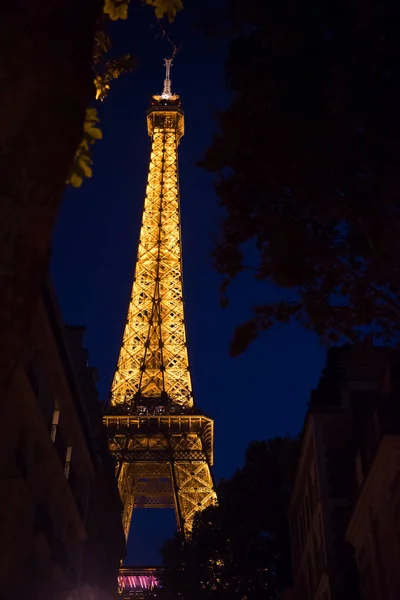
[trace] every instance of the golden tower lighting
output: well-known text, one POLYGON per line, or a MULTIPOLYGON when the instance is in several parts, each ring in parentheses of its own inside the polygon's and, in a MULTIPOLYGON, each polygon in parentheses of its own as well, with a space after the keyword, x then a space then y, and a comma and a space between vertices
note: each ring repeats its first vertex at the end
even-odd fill
POLYGON ((126 538, 129 532, 133 508, 174 508, 179 528, 189 534, 195 513, 216 501, 210 469, 213 459, 213 420, 197 413, 193 399, 185 330, 182 279, 182 258, 178 171, 178 145, 184 133, 184 116, 179 96, 171 92, 170 70, 173 60, 165 59, 166 72, 163 93, 153 97, 152 104, 147 113, 148 132, 152 141, 147 185, 134 280, 124 334, 116 370, 111 387, 111 407, 104 421, 108 429, 109 447, 116 459, 119 490, 124 507, 123 521, 126 538))

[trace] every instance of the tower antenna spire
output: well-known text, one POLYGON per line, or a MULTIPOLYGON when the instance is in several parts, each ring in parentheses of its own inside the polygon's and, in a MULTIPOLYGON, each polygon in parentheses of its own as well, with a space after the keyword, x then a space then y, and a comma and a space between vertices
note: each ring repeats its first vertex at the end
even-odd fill
POLYGON ((164 63, 166 70, 166 75, 164 80, 164 84, 162 96, 161 97, 168 100, 172 97, 171 87, 170 70, 173 63, 173 59, 172 58, 168 59, 164 58, 164 63))

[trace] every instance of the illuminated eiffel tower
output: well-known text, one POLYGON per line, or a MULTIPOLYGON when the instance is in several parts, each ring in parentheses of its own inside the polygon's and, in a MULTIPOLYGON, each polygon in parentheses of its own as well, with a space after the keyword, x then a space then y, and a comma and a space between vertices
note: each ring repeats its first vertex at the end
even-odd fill
POLYGON ((179 530, 189 534, 196 511, 205 508, 216 500, 210 468, 213 460, 213 420, 198 413, 194 407, 186 341, 183 299, 178 164, 178 144, 184 133, 184 116, 179 96, 171 92, 170 68, 173 60, 165 59, 166 75, 163 92, 160 96, 153 96, 152 104, 147 113, 148 133, 152 140, 147 186, 133 286, 125 329, 117 366, 111 389, 111 406, 104 420, 108 430, 109 447, 116 460, 118 483, 123 506, 123 524, 126 538, 129 532, 133 508, 174 508, 179 530))

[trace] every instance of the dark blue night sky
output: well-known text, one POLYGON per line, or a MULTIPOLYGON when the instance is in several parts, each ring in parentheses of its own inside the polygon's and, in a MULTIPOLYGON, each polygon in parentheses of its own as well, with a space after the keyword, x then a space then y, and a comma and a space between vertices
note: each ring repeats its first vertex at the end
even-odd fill
MULTIPOLYGON (((190 9, 185 9, 170 30, 176 42, 183 45, 172 70, 173 91, 181 95, 184 103, 186 132, 180 146, 180 179, 182 210, 184 286, 188 342, 195 397, 198 406, 215 419, 215 478, 228 477, 242 464, 245 450, 250 440, 297 433, 301 427, 311 388, 315 386, 324 363, 325 353, 315 336, 295 325, 277 327, 255 342, 243 356, 233 359, 228 356, 228 345, 235 324, 247 319, 251 305, 267 291, 248 275, 241 276, 232 288, 233 298, 228 308, 222 309, 219 304, 219 278, 213 269, 210 258, 213 237, 217 229, 219 210, 210 175, 195 165, 210 141, 216 126, 215 111, 228 103, 229 97, 223 87, 225 48, 222 42, 209 42, 191 23, 190 9)), ((150 10, 132 2, 129 22, 115 24, 114 44, 121 53, 129 52, 140 59, 137 71, 114 82, 109 96, 99 107, 103 140, 96 143, 94 154, 94 176, 79 189, 67 191, 53 242, 52 274, 65 322, 87 326, 86 345, 89 351, 90 364, 98 368, 100 397, 106 400, 117 357, 130 295, 146 181, 150 141, 147 135, 145 114, 151 95, 161 91, 164 73, 161 59, 171 54, 170 45, 159 38, 159 28, 150 10)), ((134 532, 130 535, 127 563, 159 564, 158 546, 174 530, 174 518, 170 511, 138 511, 133 520, 134 532)), ((269 294, 277 294, 271 285, 269 294)))

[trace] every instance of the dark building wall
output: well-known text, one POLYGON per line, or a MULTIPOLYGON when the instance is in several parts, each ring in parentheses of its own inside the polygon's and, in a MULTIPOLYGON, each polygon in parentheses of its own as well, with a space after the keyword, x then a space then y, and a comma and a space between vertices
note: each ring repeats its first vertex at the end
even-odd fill
POLYGON ((346 537, 355 549, 362 596, 363 600, 395 600, 400 597, 400 425, 399 354, 393 351, 388 357, 375 394, 351 393, 351 402, 357 451, 355 463, 354 494, 354 509, 347 528, 346 537))
POLYGON ((305 425, 300 458, 291 502, 290 515, 294 578, 293 596, 299 600, 357 600, 400 599, 400 425, 399 353, 386 348, 363 350, 345 346, 330 351, 324 372, 317 389, 313 392, 305 425), (308 505, 315 508, 310 509, 310 516, 306 518, 308 505), (316 497, 318 501, 309 503, 309 497, 316 497))
POLYGON ((2 405, 4 409, 1 422, 0 451, 1 486, 0 491, 0 599, 24 599, 28 588, 30 598, 47 600, 67 598, 87 585, 98 589, 98 599, 114 593, 119 562, 125 552, 121 521, 121 506, 113 473, 113 468, 101 422, 101 413, 96 394, 93 371, 87 368, 85 352, 82 346, 82 331, 79 339, 64 327, 49 283, 44 286, 42 297, 31 329, 30 342, 15 373, 9 393, 2 405))
POLYGON ((352 562, 351 552, 344 538, 351 506, 348 492, 352 478, 342 472, 343 477, 338 473, 341 457, 337 447, 349 439, 348 424, 341 414, 334 411, 332 413, 315 411, 309 414, 306 421, 299 464, 293 492, 289 516, 290 525, 295 596, 298 600, 324 600, 347 599, 356 600, 353 588, 350 593, 349 579, 354 562, 352 562))
POLYGON ((399 517, 400 509, 400 441, 399 436, 385 436, 380 445, 375 458, 361 488, 346 534, 347 539, 351 542, 355 549, 362 595, 363 600, 394 600, 400 597, 400 521, 399 517))

